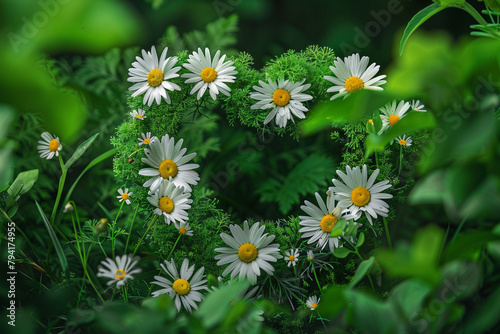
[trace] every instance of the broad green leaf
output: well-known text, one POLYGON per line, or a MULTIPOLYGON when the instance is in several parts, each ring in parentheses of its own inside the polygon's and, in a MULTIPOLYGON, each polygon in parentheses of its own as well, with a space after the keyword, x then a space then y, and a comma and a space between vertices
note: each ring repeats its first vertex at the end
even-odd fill
POLYGON ((450 261, 458 259, 469 260, 477 260, 487 243, 500 240, 500 235, 495 234, 488 230, 469 230, 458 235, 456 239, 447 246, 444 253, 444 257, 446 261, 450 261))
POLYGON ((444 188, 444 184, 445 172, 441 170, 436 171, 422 179, 414 186, 408 197, 409 203, 414 205, 430 203, 441 203, 443 199, 444 188))
POLYGON ((361 232, 359 236, 356 244, 356 248, 357 248, 361 247, 364 243, 365 239, 365 236, 363 232, 361 232))
POLYGON ((352 253, 354 252, 344 247, 342 247, 334 249, 333 255, 338 258, 343 258, 347 257, 350 253, 352 253))
POLYGON ((46 228, 53 243, 60 263, 63 271, 67 272, 68 268, 68 263, 65 255, 61 245, 48 219, 40 206, 37 201, 35 201, 36 205, 44 223, 46 228))
POLYGON ((478 264, 476 262, 468 261, 458 261, 458 260, 446 264, 443 268, 443 282, 437 290, 438 295, 442 296, 450 300, 463 300, 471 296, 477 290, 482 279, 481 271, 478 264))
POLYGON ((411 279, 403 282, 393 288, 388 301, 396 307, 394 308, 401 310, 406 320, 409 320, 410 316, 418 314, 422 306, 422 303, 432 290, 432 287, 428 284, 418 279, 411 279))
POLYGON ((13 199, 17 201, 17 198, 28 192, 32 187, 38 178, 39 170, 35 169, 31 170, 19 173, 19 174, 9 188, 8 193, 13 199))
POLYGON ((7 133, 10 125, 14 118, 15 113, 13 109, 8 106, 4 105, 0 105, 0 142, 5 138, 7 137, 7 133))
POLYGON ((431 225, 417 231, 411 247, 404 244, 399 245, 395 250, 379 249, 375 255, 377 260, 387 274, 397 277, 412 277, 419 278, 435 286, 441 281, 441 272, 439 271, 438 264, 441 246, 443 238, 443 231, 437 227, 431 225))
POLYGON ((69 169, 72 164, 79 159, 95 140, 99 134, 100 133, 97 133, 91 137, 81 144, 75 151, 70 159, 65 163, 64 168, 69 169))
POLYGON ((375 258, 373 256, 366 260, 362 261, 358 267, 354 276, 351 281, 349 285, 350 288, 353 288, 364 276, 368 274, 374 262, 375 258))
POLYGON ((223 321, 232 301, 234 301, 239 293, 250 285, 244 280, 236 280, 229 284, 220 286, 219 290, 212 293, 200 304, 198 314, 202 319, 205 328, 210 328, 223 321))
POLYGON ((320 312, 321 316, 326 318, 331 319, 337 316, 343 309, 347 307, 347 303, 344 294, 344 289, 338 286, 332 285, 322 294, 321 301, 318 306, 317 310, 320 312))
POLYGON ((403 52, 404 47, 408 39, 415 30, 422 24, 427 20, 434 15, 447 7, 438 5, 439 4, 434 3, 425 8, 420 11, 411 19, 406 28, 403 34, 400 44, 400 56, 403 52))
POLYGON ((347 220, 345 218, 341 218, 335 225, 331 232, 330 236, 333 237, 337 237, 341 235, 347 224, 347 220))
POLYGON ((384 134, 380 135, 370 134, 366 137, 366 146, 367 148, 366 157, 368 157, 372 151, 382 151, 394 138, 417 130, 433 128, 437 125, 436 121, 432 113, 428 112, 409 112, 405 117, 400 120, 384 134))
POLYGON ((486 333, 496 325, 498 324, 498 313, 499 312, 495 311, 500 309, 500 287, 497 287, 495 291, 489 295, 485 301, 484 301, 470 312, 468 316, 465 320, 465 323, 461 326, 464 334, 486 333))

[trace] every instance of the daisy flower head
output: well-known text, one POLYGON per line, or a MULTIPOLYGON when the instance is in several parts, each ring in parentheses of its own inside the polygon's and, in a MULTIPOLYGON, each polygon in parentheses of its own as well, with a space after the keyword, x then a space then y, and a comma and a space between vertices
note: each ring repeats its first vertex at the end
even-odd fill
POLYGON ((218 260, 217 265, 221 266, 229 263, 229 266, 224 269, 222 276, 231 273, 231 279, 239 274, 239 278, 247 277, 251 284, 255 284, 257 280, 257 276, 260 276, 262 268, 268 275, 273 275, 274 267, 268 262, 275 262, 282 257, 279 253, 279 244, 270 244, 275 239, 274 235, 268 236, 267 232, 264 235, 265 226, 255 222, 250 229, 249 224, 245 220, 243 229, 237 225, 230 225, 231 236, 225 233, 221 233, 221 238, 229 247, 216 248, 215 251, 221 253, 214 257, 218 260))
POLYGON ((135 92, 131 95, 134 97, 145 93, 142 104, 151 106, 154 100, 159 106, 162 98, 169 104, 171 103, 170 97, 167 91, 181 90, 180 86, 168 80, 180 76, 176 73, 182 68, 180 66, 174 67, 178 59, 176 56, 166 58, 168 47, 164 49, 159 59, 154 45, 150 52, 142 51, 142 58, 137 56, 136 59, 138 61, 132 63, 133 68, 129 68, 129 77, 127 81, 135 83, 128 89, 135 92))
POLYGON ((124 255, 120 257, 117 255, 115 260, 108 258, 102 261, 98 268, 97 276, 102 277, 111 278, 107 283, 108 287, 109 286, 116 282, 116 288, 120 288, 120 287, 125 285, 127 280, 133 279, 133 274, 139 273, 143 270, 139 268, 133 269, 139 261, 139 257, 134 257, 131 255, 124 255))
POLYGON ((406 102, 403 100, 396 104, 396 99, 391 102, 387 103, 384 107, 380 108, 381 112, 380 117, 382 121, 382 127, 379 132, 379 135, 385 132, 390 128, 396 124, 400 119, 404 117, 410 108, 410 103, 406 102))
POLYGON ((120 199, 119 202, 125 201, 128 206, 131 202, 129 199, 130 196, 133 195, 133 192, 128 192, 128 187, 127 189, 126 187, 124 192, 121 188, 119 190, 118 188, 118 193, 121 195, 116 197, 120 199))
POLYGON ((167 134, 159 140, 150 141, 149 149, 144 149, 147 158, 142 158, 142 162, 152 167, 139 170, 139 175, 152 177, 143 184, 144 187, 150 187, 150 194, 154 193, 160 186, 164 182, 168 182, 169 178, 175 185, 184 187, 186 192, 192 192, 191 185, 196 185, 200 179, 197 173, 193 169, 198 168, 199 164, 185 164, 196 156, 196 152, 185 155, 187 149, 182 147, 183 139, 178 140, 176 144, 174 139, 167 134))
POLYGON ((412 140, 410 136, 406 137, 406 135, 401 136, 403 137, 400 136, 396 138, 397 143, 401 145, 401 146, 405 146, 407 147, 411 146, 412 142, 412 140))
POLYGON ((259 80, 260 86, 252 86, 257 92, 250 93, 250 97, 259 101, 252 105, 250 109, 260 109, 264 110, 271 109, 264 122, 265 125, 275 118, 275 123, 281 127, 285 127, 289 118, 294 122, 292 114, 300 119, 305 119, 305 112, 309 111, 303 104, 303 102, 311 100, 313 96, 303 93, 312 85, 308 84, 303 85, 305 78, 300 82, 294 83, 281 79, 277 81, 273 81, 269 79, 267 84, 263 81, 259 80))
POLYGON ((317 242, 317 247, 323 249, 326 245, 328 243, 330 251, 333 252, 335 248, 339 248, 339 240, 340 236, 331 236, 331 232, 339 220, 343 218, 347 220, 356 218, 356 216, 351 214, 343 207, 339 206, 335 201, 334 196, 327 196, 326 204, 317 192, 315 196, 318 203, 319 207, 306 200, 304 205, 300 208, 309 216, 299 216, 301 226, 304 226, 298 231, 302 234, 302 238, 309 238, 307 243, 309 244, 317 242))
POLYGON ((193 236, 193 232, 190 227, 188 222, 180 222, 174 221, 174 225, 177 230, 178 230, 180 234, 188 236, 193 236))
POLYGON ((325 79, 335 84, 326 91, 329 92, 338 92, 330 98, 333 100, 342 97, 347 98, 350 94, 362 89, 375 90, 384 90, 380 86, 386 83, 384 79, 387 75, 382 75, 375 77, 379 70, 380 66, 373 63, 368 67, 369 57, 365 56, 360 59, 359 54, 354 54, 343 59, 338 59, 334 61, 334 66, 330 66, 330 69, 335 76, 324 76, 325 79))
POLYGON ((319 303, 320 299, 320 297, 318 300, 318 297, 314 295, 314 296, 309 297, 306 302, 306 306, 312 310, 313 312, 317 307, 319 303))
POLYGON ((187 79, 184 83, 196 83, 189 94, 193 94, 198 92, 197 99, 200 100, 208 88, 209 93, 213 100, 216 100, 216 96, 220 92, 229 97, 231 89, 227 85, 226 83, 234 83, 236 77, 233 75, 238 74, 233 65, 233 61, 225 61, 226 55, 220 56, 220 50, 218 50, 212 60, 209 48, 205 48, 205 53, 198 47, 198 52, 194 52, 183 66, 191 72, 183 74, 182 77, 187 79))
POLYGON ((299 250, 297 249, 292 249, 290 250, 285 252, 285 262, 287 262, 289 268, 292 264, 294 266, 297 264, 299 255, 299 250))
POLYGON ((146 116, 145 115, 145 111, 141 109, 137 109, 139 110, 133 110, 133 112, 130 112, 130 115, 134 118, 138 119, 139 120, 143 120, 148 117, 146 116))
POLYGON ((207 281, 204 277, 204 267, 202 267, 194 273, 195 265, 189 266, 189 259, 184 259, 181 266, 180 271, 178 271, 172 258, 171 262, 165 261, 165 265, 161 264, 162 269, 172 280, 159 276, 154 276, 156 281, 151 282, 151 284, 155 284, 163 288, 153 292, 151 296, 155 297, 167 293, 174 302, 179 313, 181 309, 181 304, 187 312, 192 312, 192 309, 198 310, 197 302, 201 302, 204 297, 199 290, 208 290, 207 281))
POLYGON ((175 185, 170 179, 166 182, 162 182, 157 190, 151 197, 146 198, 154 207, 155 205, 154 213, 164 217, 165 222, 168 226, 172 222, 184 222, 188 220, 187 210, 189 210, 191 206, 192 200, 188 198, 192 194, 188 192, 184 192, 184 187, 175 185))
POLYGON ((141 137, 143 138, 137 138, 139 141, 139 146, 143 145, 144 144, 148 145, 153 141, 157 139, 157 137, 155 136, 151 137, 151 132, 147 132, 146 134, 142 133, 141 132, 141 137))
POLYGON ((59 138, 54 135, 52 135, 48 132, 42 132, 41 136, 43 140, 38 142, 40 145, 37 146, 38 152, 41 158, 46 158, 47 160, 51 159, 55 156, 59 156, 59 151, 63 150, 62 149, 62 145, 60 143, 59 138))
POLYGON ((339 202, 338 205, 342 207, 347 207, 351 214, 355 215, 357 220, 364 212, 371 225, 373 225, 372 218, 377 218, 379 215, 387 218, 389 205, 383 199, 391 199, 393 195, 381 192, 393 186, 386 180, 376 183, 375 182, 380 170, 376 169, 368 179, 367 165, 363 165, 362 170, 358 167, 352 168, 349 166, 346 167, 346 173, 336 170, 342 181, 333 178, 334 186, 329 188, 328 192, 329 196, 334 194, 339 202))
POLYGON ((412 100, 411 104, 411 108, 413 111, 422 112, 426 112, 426 110, 422 108, 425 108, 426 107, 422 104, 420 104, 420 100, 412 100))

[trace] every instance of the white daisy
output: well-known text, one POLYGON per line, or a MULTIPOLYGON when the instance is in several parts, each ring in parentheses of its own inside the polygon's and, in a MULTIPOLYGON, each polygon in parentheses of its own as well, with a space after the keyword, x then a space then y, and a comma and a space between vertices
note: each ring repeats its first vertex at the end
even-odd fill
POLYGON ((216 100, 216 96, 220 92, 229 97, 231 89, 225 83, 234 83, 236 77, 233 75, 238 74, 233 65, 233 61, 228 61, 224 62, 226 55, 220 56, 220 51, 217 51, 213 59, 211 57, 210 50, 206 47, 204 55, 200 47, 197 52, 193 52, 193 54, 189 56, 188 63, 182 65, 187 69, 193 73, 186 73, 181 76, 189 79, 184 82, 187 83, 196 83, 189 94, 193 94, 198 91, 197 97, 198 101, 204 94, 208 87, 209 93, 213 100, 216 100))
POLYGON ((343 247, 339 243, 340 236, 334 237, 330 235, 337 222, 342 218, 348 220, 356 218, 356 216, 348 212, 345 208, 335 204, 334 196, 327 196, 326 204, 318 193, 314 193, 319 206, 319 207, 306 200, 304 205, 300 208, 310 216, 299 216, 300 221, 301 219, 300 226, 305 226, 298 231, 302 234, 302 238, 310 238, 307 243, 310 244, 317 241, 317 247, 323 249, 326 245, 328 243, 330 251, 333 252, 335 248, 343 247))
POLYGON ((291 83, 287 80, 280 79, 276 82, 269 79, 267 84, 259 79, 260 86, 252 86, 257 92, 250 93, 251 98, 258 100, 258 102, 252 105, 250 109, 272 109, 264 121, 264 125, 268 123, 275 117, 275 123, 281 127, 285 127, 288 119, 294 120, 291 113, 300 119, 305 119, 305 113, 309 110, 301 103, 311 100, 313 96, 302 93, 312 85, 308 84, 302 85, 305 81, 305 79, 297 83, 291 83))
POLYGON ((143 149, 147 157, 142 159, 142 162, 154 168, 144 168, 138 171, 140 175, 152 177, 142 185, 145 187, 151 187, 150 194, 157 190, 161 183, 168 181, 171 176, 174 185, 184 187, 186 192, 192 192, 190 185, 196 185, 200 179, 197 173, 193 169, 198 168, 199 164, 185 164, 196 156, 196 153, 184 155, 187 149, 182 147, 183 139, 180 139, 175 145, 175 140, 167 134, 160 140, 155 140, 149 143, 150 149, 143 149))
POLYGON ((411 109, 418 112, 426 112, 426 110, 422 108, 426 108, 425 107, 422 103, 421 105, 419 100, 412 100, 411 105, 411 109))
POLYGON ((141 137, 143 138, 137 138, 139 141, 139 146, 143 145, 144 144, 149 145, 152 141, 157 139, 157 137, 155 136, 151 137, 151 132, 147 132, 146 134, 142 133, 141 132, 141 137))
POLYGON ((136 62, 132 63, 133 68, 129 68, 129 77, 127 81, 136 83, 128 89, 134 92, 131 97, 135 97, 144 93, 143 104, 151 106, 154 100, 159 105, 162 97, 169 105, 171 101, 167 91, 181 90, 180 86, 167 80, 180 76, 176 73, 182 68, 180 66, 174 67, 178 60, 177 56, 165 58, 169 48, 165 47, 158 61, 156 49, 152 45, 151 52, 142 50, 142 58, 136 57, 136 62))
POLYGON ((243 230, 239 225, 230 225, 231 235, 225 233, 221 233, 221 239, 232 248, 224 247, 215 249, 215 251, 221 253, 215 256, 215 260, 219 260, 216 265, 222 265, 230 263, 228 267, 223 271, 223 276, 231 272, 232 279, 237 275, 241 278, 247 277, 251 284, 255 284, 257 280, 257 276, 261 275, 260 268, 270 275, 273 275, 274 267, 267 262, 275 262, 282 257, 279 253, 279 244, 269 244, 275 239, 274 235, 263 234, 265 226, 255 222, 250 229, 247 221, 245 221, 243 230))
POLYGON ((193 231, 192 231, 188 222, 180 222, 174 221, 174 225, 176 229, 177 228, 180 234, 188 236, 193 236, 193 231))
POLYGON ((180 275, 172 258, 170 263, 165 260, 166 268, 162 263, 161 266, 162 270, 168 274, 173 280, 173 284, 170 280, 160 276, 154 276, 156 281, 150 283, 158 285, 163 288, 162 289, 152 292, 152 296, 155 297, 166 293, 173 299, 178 310, 179 313, 181 308, 181 303, 188 312, 192 312, 192 309, 198 310, 197 302, 199 302, 204 298, 200 291, 204 289, 209 290, 206 284, 207 280, 203 278, 204 267, 200 268, 193 276, 195 265, 189 267, 189 263, 188 259, 184 259, 180 269, 180 275))
POLYGON ((154 193, 152 197, 148 197, 147 200, 157 208, 153 212, 158 215, 163 215, 166 224, 170 225, 171 222, 184 222, 189 219, 186 211, 190 209, 192 201, 190 198, 191 193, 184 192, 184 187, 177 187, 169 178, 168 182, 162 182, 158 190, 154 193))
POLYGON ((59 138, 54 135, 53 136, 48 132, 42 132, 41 137, 45 140, 37 142, 41 145, 37 145, 38 152, 41 158, 46 158, 47 160, 51 159, 55 156, 59 156, 59 151, 63 150, 62 149, 62 145, 60 143, 59 138))
POLYGON ((286 251, 285 254, 285 262, 287 262, 289 268, 292 264, 294 266, 297 264, 299 255, 299 250, 297 249, 291 249, 290 251, 286 251))
POLYGON ((127 189, 126 187, 124 192, 121 188, 119 190, 118 188, 118 193, 121 195, 116 197, 120 199, 119 202, 122 202, 124 199, 128 206, 131 202, 129 199, 130 196, 133 195, 133 192, 128 192, 128 187, 127 189))
POLYGON ((132 257, 132 255, 123 255, 122 257, 116 256, 115 262, 109 258, 104 259, 98 268, 99 270, 96 277, 106 277, 112 279, 106 283, 109 286, 116 282, 116 288, 119 288, 124 285, 128 279, 133 279, 133 274, 139 273, 143 270, 139 268, 134 269, 135 265, 139 262, 139 257, 132 257))
POLYGON ((133 112, 130 112, 130 115, 134 118, 141 120, 143 120, 148 117, 146 116, 145 115, 145 111, 141 109, 137 109, 139 110, 133 110, 133 112))
POLYGON ((374 184, 380 170, 376 169, 368 179, 367 166, 363 165, 362 171, 359 167, 351 168, 347 165, 346 170, 347 174, 337 170, 337 174, 339 175, 343 182, 333 178, 334 187, 329 187, 328 194, 335 194, 336 199, 339 200, 338 206, 347 207, 351 214, 356 215, 357 220, 364 212, 371 225, 373 225, 371 217, 376 218, 379 216, 387 217, 388 209, 389 205, 382 199, 391 199, 393 195, 381 192, 393 186, 386 180, 374 184))
POLYGON ((409 103, 402 100, 396 106, 396 100, 392 100, 394 101, 388 103, 383 107, 379 110, 383 113, 380 115, 382 122, 382 127, 379 132, 379 135, 387 131, 391 127, 395 125, 399 120, 405 116, 410 107, 409 103))
POLYGON ((311 310, 315 310, 319 304, 320 298, 318 300, 318 297, 314 295, 314 296, 309 297, 306 302, 306 306, 310 308, 311 310))
POLYGON ((412 142, 412 140, 410 136, 406 137, 406 135, 403 135, 403 137, 400 136, 396 138, 396 140, 400 145, 408 147, 411 146, 412 142))
POLYGON ((325 79, 336 85, 329 88, 326 92, 339 92, 332 96, 330 100, 333 100, 343 96, 346 98, 352 93, 362 89, 375 90, 384 90, 379 86, 386 83, 384 79, 387 75, 381 75, 374 78, 374 76, 378 73, 380 66, 373 63, 368 67, 369 57, 365 56, 360 59, 359 54, 355 54, 344 58, 344 61, 338 59, 334 61, 334 66, 330 66, 331 71, 336 75, 334 76, 324 76, 325 79))

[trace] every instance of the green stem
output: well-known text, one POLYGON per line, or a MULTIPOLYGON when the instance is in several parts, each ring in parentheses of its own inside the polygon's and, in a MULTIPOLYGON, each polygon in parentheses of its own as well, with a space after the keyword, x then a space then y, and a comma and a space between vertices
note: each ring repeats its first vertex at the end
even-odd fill
POLYGON ((118 211, 114 221, 113 220, 112 233, 111 239, 112 243, 112 257, 114 260, 115 256, 115 229, 119 215, 120 215, 122 209, 125 202, 125 200, 123 200, 118 211))
POLYGON ((170 252, 168 256, 166 257, 167 261, 171 258, 170 257, 172 254, 176 246, 182 235, 182 234, 179 233, 179 235, 170 252))
POLYGON ((375 152, 376 163, 377 169, 379 169, 379 165, 378 152, 375 152))
POLYGON ((147 234, 151 228, 154 224, 158 216, 159 215, 155 215, 144 234, 142 235, 135 248, 132 256, 135 256, 136 253, 144 238, 147 234))
POLYGON ((383 217, 384 225, 387 239, 389 248, 392 250, 392 244, 389 232, 388 226, 388 222, 386 217, 383 217))
POLYGON ((462 3, 464 4, 453 6, 459 8, 469 13, 479 24, 487 26, 485 25, 489 24, 487 22, 481 15, 473 6, 466 2, 462 3))
POLYGON ((59 180, 59 184, 58 191, 56 199, 50 219, 50 222, 53 226, 57 210, 60 200, 64 186, 65 181, 67 173, 67 170, 64 165, 61 154, 58 155, 58 156, 61 167, 62 174, 59 180))
POLYGON ((127 253, 128 244, 129 244, 130 237, 137 213, 138 212, 139 204, 137 204, 136 208, 131 224, 127 238, 126 242, 125 249, 124 253, 127 253))
POLYGON ((316 281, 318 286, 320 295, 322 295, 322 291, 321 286, 318 279, 317 275, 315 271, 315 267, 313 264, 313 271, 315 278, 316 281))
POLYGON ((404 145, 400 145, 400 159, 399 163, 398 178, 399 178, 402 167, 403 151, 402 152, 403 146, 404 145))

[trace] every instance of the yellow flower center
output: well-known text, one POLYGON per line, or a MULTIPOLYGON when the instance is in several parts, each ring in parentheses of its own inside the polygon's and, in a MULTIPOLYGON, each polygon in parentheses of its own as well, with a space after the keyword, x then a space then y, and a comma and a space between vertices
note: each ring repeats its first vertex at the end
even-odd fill
POLYGON ((149 144, 151 140, 148 138, 147 138, 142 141, 146 144, 149 144))
POLYGON ((282 89, 277 89, 273 94, 273 98, 272 96, 273 101, 276 105, 281 107, 286 106, 289 102, 291 98, 291 97, 290 93, 286 90, 282 89))
POLYGON ((373 120, 371 119, 370 119, 367 121, 371 124, 373 124, 373 120))
POLYGON ((214 68, 208 67, 204 69, 201 72, 200 76, 203 81, 207 83, 213 82, 217 77, 217 73, 214 68))
POLYGON ((57 139, 54 139, 50 141, 49 146, 49 150, 53 152, 54 152, 58 149, 59 145, 59 143, 57 139))
POLYGON ((174 282, 172 286, 173 290, 179 295, 185 295, 189 293, 190 291, 190 286, 189 282, 183 279, 180 278, 175 281, 174 282))
POLYGON ((388 120, 390 125, 391 126, 392 126, 398 122, 400 118, 399 117, 395 115, 391 115, 388 120))
POLYGON ((321 219, 320 224, 321 230, 326 233, 331 233, 332 230, 336 224, 338 220, 337 217, 331 214, 327 214, 321 219))
POLYGON ((364 187, 355 187, 351 193, 351 199, 354 205, 361 207, 365 206, 370 200, 370 192, 364 187))
POLYGON ((117 270, 114 275, 115 279, 120 280, 121 280, 126 277, 126 272, 123 270, 117 270))
POLYGON ((345 88, 347 92, 351 93, 355 92, 364 88, 364 82, 358 77, 351 77, 347 79, 345 83, 345 88))
POLYGON ((128 193, 123 193, 122 195, 122 199, 125 200, 129 199, 129 197, 128 193))
POLYGON ((398 142, 402 145, 406 145, 407 141, 406 143, 406 140, 402 139, 398 142))
POLYGON ((294 255, 290 255, 289 257, 289 261, 291 262, 295 260, 295 256, 294 255))
POLYGON ((153 69, 148 73, 147 78, 148 84, 152 87, 156 87, 160 85, 164 80, 164 76, 162 71, 159 69, 153 69))
POLYGON ((187 232, 186 228, 182 227, 179 229, 179 233, 183 234, 184 236, 187 232))
POLYGON ((254 261, 258 254, 258 250, 257 249, 253 244, 249 243, 246 243, 239 247, 238 254, 239 258, 244 262, 249 263, 253 261, 254 261))
POLYGON ((317 309, 318 304, 317 303, 313 303, 311 306, 311 308, 315 309, 316 307, 317 309))
POLYGON ((136 118, 141 119, 143 118, 143 115, 139 114, 136 116, 136 118))
POLYGON ((164 196, 159 201, 159 209, 163 212, 167 213, 171 213, 172 212, 174 208, 174 204, 172 200, 168 197, 164 196))
POLYGON ((159 168, 159 172, 161 176, 163 179, 167 179, 170 177, 174 178, 177 174, 178 172, 178 168, 176 164, 171 160, 164 160, 160 163, 159 168))

